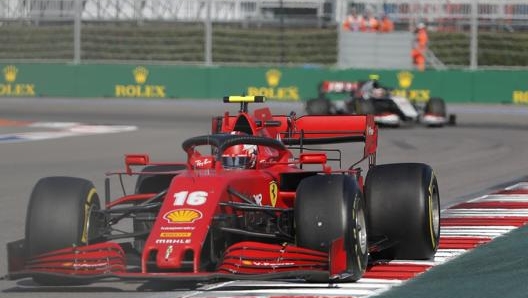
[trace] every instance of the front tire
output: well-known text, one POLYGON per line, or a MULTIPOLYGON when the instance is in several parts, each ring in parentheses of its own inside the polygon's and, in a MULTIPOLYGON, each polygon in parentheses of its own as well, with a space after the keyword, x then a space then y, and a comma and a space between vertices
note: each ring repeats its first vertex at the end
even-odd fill
POLYGON ((303 179, 297 189, 296 201, 294 209, 297 242, 299 246, 321 251, 328 252, 333 241, 339 238, 344 238, 347 256, 346 277, 339 281, 356 281, 362 276, 366 269, 368 256, 367 235, 363 200, 358 184, 352 177, 344 175, 317 175, 303 179))
MULTIPOLYGON (((26 218, 25 237, 28 258, 34 257, 55 250, 75 246, 81 246, 89 244, 100 236, 100 230, 102 223, 97 216, 97 212, 100 208, 99 197, 92 182, 84 179, 72 177, 47 177, 39 180, 33 189, 31 194, 26 218)), ((38 283, 44 285, 65 285, 82 284, 77 280, 62 278, 40 276, 33 279, 38 283)))
POLYGON ((433 97, 428 100, 424 109, 426 113, 435 115, 443 117, 447 117, 445 101, 441 98, 435 97, 433 97))
POLYGON ((382 251, 372 254, 373 258, 380 259, 404 259, 423 260, 432 258, 438 248, 440 233, 440 198, 436 176, 429 165, 418 163, 401 163, 395 164, 378 165, 370 169, 366 177, 365 188, 367 219, 367 225, 369 229, 369 239, 377 239, 385 237, 394 244, 382 251))

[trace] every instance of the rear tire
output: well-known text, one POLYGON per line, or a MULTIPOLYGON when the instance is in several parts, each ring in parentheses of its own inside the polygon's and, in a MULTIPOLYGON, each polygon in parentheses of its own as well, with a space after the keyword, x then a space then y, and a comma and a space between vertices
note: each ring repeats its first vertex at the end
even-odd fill
POLYGON ((369 234, 369 239, 377 239, 385 235, 394 245, 380 252, 371 254, 374 259, 404 259, 423 260, 432 258, 438 248, 440 233, 440 198, 436 176, 429 165, 418 163, 402 163, 398 164, 379 165, 370 169, 366 177, 365 188, 367 219, 367 223, 369 234))
MULTIPOLYGON (((84 179, 72 177, 47 177, 39 180, 33 189, 29 202, 26 220, 26 244, 28 257, 32 257, 55 250, 75 246, 81 246, 89 244, 94 239, 98 238, 102 222, 97 217, 95 211, 100 210, 99 197, 92 182, 84 179)), ((34 278, 35 282, 44 285, 68 285, 83 284, 79 280, 63 278, 39 276, 34 278)))
POLYGON ((306 112, 310 115, 330 115, 331 111, 332 105, 329 99, 323 98, 314 98, 316 99, 311 99, 306 102, 306 112))
POLYGON ((298 246, 328 252, 334 240, 343 237, 345 242, 345 249, 347 253, 347 277, 339 281, 356 281, 362 276, 366 269, 368 257, 367 236, 364 207, 362 196, 358 184, 352 177, 344 175, 317 175, 303 179, 297 189, 296 201, 294 209, 297 241, 298 246))
POLYGON ((347 103, 347 108, 349 112, 349 113, 358 114, 375 114, 375 108, 374 104, 372 100, 367 100, 359 98, 355 98, 353 99, 347 103))

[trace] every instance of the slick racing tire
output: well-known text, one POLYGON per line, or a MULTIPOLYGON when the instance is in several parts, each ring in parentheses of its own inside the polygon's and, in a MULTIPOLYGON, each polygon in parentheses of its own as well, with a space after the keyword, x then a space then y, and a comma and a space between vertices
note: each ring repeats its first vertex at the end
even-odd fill
MULTIPOLYGON (((168 188, 172 180, 177 174, 143 174, 138 176, 135 187, 135 194, 158 193, 168 188)), ((134 232, 145 232, 145 234, 134 238, 134 246, 137 252, 141 253, 143 249, 145 241, 151 229, 157 215, 157 212, 143 212, 137 213, 133 220, 133 226, 134 232)), ((184 165, 154 165, 152 166, 147 166, 141 170, 144 172, 166 172, 182 170, 186 168, 184 165)))
POLYGON ((356 114, 375 114, 375 108, 374 104, 372 100, 367 100, 359 98, 355 98, 353 99, 347 103, 347 109, 349 113, 356 114))
POLYGON ((346 277, 339 281, 356 281, 362 276, 366 269, 368 255, 367 232, 364 205, 361 191, 355 179, 346 175, 317 175, 303 179, 297 189, 296 199, 294 208, 297 244, 298 246, 326 252, 330 250, 333 240, 343 237, 347 256, 346 277))
POLYGON ((365 191, 368 234, 369 240, 387 238, 392 245, 385 249, 371 254, 374 259, 402 259, 423 260, 432 258, 438 248, 440 233, 440 199, 437 180, 431 167, 425 164, 417 163, 401 163, 395 164, 378 165, 370 169, 367 175, 365 185, 365 191))
POLYGON ((316 99, 311 99, 306 102, 306 112, 310 115, 330 115, 331 113, 332 105, 329 99, 323 98, 314 98, 316 99))
POLYGON ((439 116, 446 117, 447 113, 446 112, 446 106, 444 101, 442 98, 435 97, 431 98, 430 98, 425 107, 424 110, 426 114, 431 114, 439 116))
MULTIPOLYGON (((59 249, 90 244, 97 240, 104 222, 95 211, 100 210, 100 204, 99 197, 92 182, 84 179, 72 177, 47 177, 39 180, 31 193, 27 214, 25 231, 26 246, 28 257, 33 257, 37 255, 59 249)), ((68 285, 83 284, 80 280, 45 276, 35 276, 34 281, 43 285, 68 285)))

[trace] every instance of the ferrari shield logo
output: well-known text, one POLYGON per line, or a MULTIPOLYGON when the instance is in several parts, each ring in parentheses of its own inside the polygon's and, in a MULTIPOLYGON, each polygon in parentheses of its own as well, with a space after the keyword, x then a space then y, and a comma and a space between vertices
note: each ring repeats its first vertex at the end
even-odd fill
POLYGON ((276 181, 271 181, 269 185, 270 197, 270 201, 273 207, 275 207, 277 201, 278 193, 278 187, 276 181))

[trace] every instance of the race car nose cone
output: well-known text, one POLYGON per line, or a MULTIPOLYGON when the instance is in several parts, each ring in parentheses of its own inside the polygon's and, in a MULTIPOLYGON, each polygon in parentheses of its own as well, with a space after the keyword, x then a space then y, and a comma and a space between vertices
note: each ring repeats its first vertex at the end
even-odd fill
POLYGON ((156 257, 156 264, 158 268, 167 269, 180 269, 192 271, 194 266, 194 250, 190 248, 184 249, 175 245, 168 245, 163 247, 159 247, 156 257))

